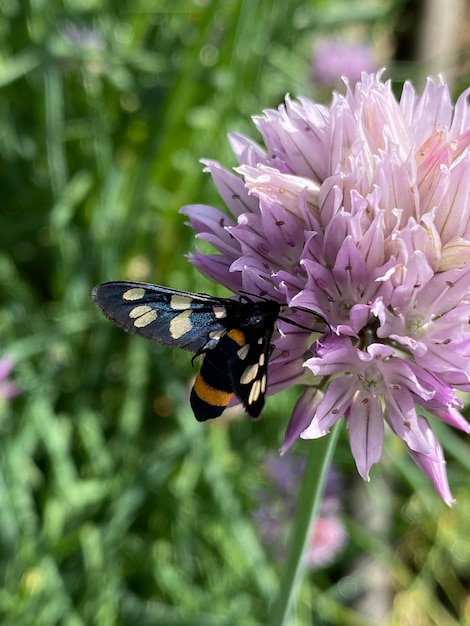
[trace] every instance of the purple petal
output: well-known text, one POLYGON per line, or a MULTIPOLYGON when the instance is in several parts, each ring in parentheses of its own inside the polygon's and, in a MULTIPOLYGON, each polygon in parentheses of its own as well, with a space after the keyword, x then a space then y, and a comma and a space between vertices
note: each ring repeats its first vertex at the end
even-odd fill
POLYGON ((282 446, 280 450, 282 455, 298 440, 302 432, 306 430, 313 418, 316 409, 323 398, 322 392, 313 387, 307 387, 297 402, 287 428, 282 446))
POLYGON ((258 203, 256 198, 249 195, 243 180, 214 161, 205 160, 203 162, 206 166, 205 170, 211 173, 213 179, 217 189, 223 200, 234 216, 238 216, 246 212, 258 212, 258 203))
POLYGON ((242 288, 241 276, 239 272, 231 272, 232 260, 224 255, 220 255, 216 254, 210 255, 205 254, 198 250, 188 255, 191 262, 204 275, 219 284, 223 284, 234 293, 239 293, 242 288))
POLYGON ((448 484, 446 469, 446 465, 442 449, 437 438, 425 418, 420 416, 419 418, 420 424, 420 428, 427 438, 430 450, 429 454, 424 454, 411 450, 410 453, 412 457, 419 466, 428 476, 439 494, 446 503, 450 506, 454 503, 448 484))
POLYGON ((191 228, 197 232, 197 238, 205 240, 212 244, 218 250, 223 253, 237 258, 240 253, 240 247, 230 234, 226 227, 234 226, 233 220, 223 212, 213 207, 205 205, 189 205, 179 211, 189 217, 189 224, 191 228))
POLYGON ((351 377, 343 377, 332 380, 325 392, 324 396, 317 409, 311 423, 301 434, 301 439, 313 439, 321 437, 328 433, 331 427, 345 414, 347 409, 350 404, 356 387, 355 382, 351 377))
POLYGON ((380 400, 377 396, 368 395, 363 392, 356 396, 350 406, 347 417, 351 448, 356 464, 359 473, 363 479, 369 480, 369 471, 372 465, 380 460, 381 455, 384 435, 384 420, 383 411, 380 400))

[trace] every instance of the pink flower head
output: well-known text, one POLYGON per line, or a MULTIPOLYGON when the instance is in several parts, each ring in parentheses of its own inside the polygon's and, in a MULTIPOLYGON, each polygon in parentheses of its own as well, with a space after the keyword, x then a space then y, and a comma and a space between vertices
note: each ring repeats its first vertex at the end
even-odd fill
POLYGON ((20 393, 19 387, 15 384, 9 381, 9 376, 13 369, 14 365, 14 361, 9 358, 0 358, 0 400, 8 400, 14 397, 20 393))
POLYGON ((267 151, 240 134, 229 138, 239 163, 235 174, 210 161, 205 164, 231 214, 198 204, 184 209, 192 227, 216 248, 217 254, 193 253, 192 262, 207 276, 234 290, 263 295, 290 307, 282 316, 312 329, 314 334, 280 320, 270 367, 270 394, 297 382, 306 385, 287 432, 286 449, 298 435, 306 439, 324 436, 338 419, 345 418, 358 471, 365 479, 381 455, 385 424, 408 445, 411 456, 427 474, 446 503, 451 503, 442 450, 423 412, 468 433, 470 427, 459 412, 463 405, 456 392, 470 392, 470 117, 466 91, 453 106, 446 83, 428 80, 421 96, 406 82, 399 101, 381 75, 364 75, 353 89, 346 83, 346 95, 335 94, 329 108, 301 97, 254 119, 267 151), (321 380, 322 393, 315 391, 321 380))

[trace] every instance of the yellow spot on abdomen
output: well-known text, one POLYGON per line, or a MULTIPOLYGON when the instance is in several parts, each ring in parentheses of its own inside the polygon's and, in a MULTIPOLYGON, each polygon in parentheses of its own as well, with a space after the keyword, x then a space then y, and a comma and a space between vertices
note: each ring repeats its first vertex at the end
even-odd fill
POLYGON ((241 346, 245 345, 246 341, 246 340, 245 336, 243 332, 237 329, 230 329, 232 330, 228 331, 227 335, 234 340, 237 344, 241 346))
POLYGON ((226 407, 234 395, 232 392, 228 392, 215 389, 204 380, 200 374, 198 374, 195 381, 193 389, 199 399, 212 406, 226 407))

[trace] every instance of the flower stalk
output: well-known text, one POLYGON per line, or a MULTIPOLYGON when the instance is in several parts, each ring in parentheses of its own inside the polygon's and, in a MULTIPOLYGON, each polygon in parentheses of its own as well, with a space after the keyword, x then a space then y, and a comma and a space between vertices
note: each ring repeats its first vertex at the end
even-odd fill
POLYGON ((332 430, 329 438, 310 442, 306 465, 298 496, 298 503, 295 517, 293 521, 292 533, 288 555, 283 569, 283 573, 278 595, 273 604, 269 622, 270 626, 288 626, 292 623, 291 618, 293 609, 302 581, 302 576, 305 570, 305 552, 310 540, 313 525, 317 517, 328 473, 332 460, 339 432, 340 423, 338 422, 332 430))

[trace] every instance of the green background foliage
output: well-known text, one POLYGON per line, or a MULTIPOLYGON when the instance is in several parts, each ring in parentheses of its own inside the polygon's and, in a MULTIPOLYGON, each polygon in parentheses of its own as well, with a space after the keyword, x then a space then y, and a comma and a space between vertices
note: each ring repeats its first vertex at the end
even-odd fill
MULTIPOLYGON (((225 134, 234 130, 257 138, 250 117, 268 107, 277 107, 286 94, 315 96, 308 72, 314 40, 356 21, 372 40, 395 18, 401 2, 193 0, 127 2, 4 0, 0 16, 0 299, 1 354, 15 357, 14 380, 22 387, 20 396, 0 405, 0 622, 6 626, 225 625, 248 626, 265 623, 279 584, 280 566, 262 544, 253 514, 259 490, 266 487, 262 459, 279 447, 297 392, 289 390, 269 403, 261 421, 253 424, 242 414, 202 425, 195 423, 187 401, 192 370, 189 356, 128 336, 102 319, 89 300, 92 285, 107 279, 135 279, 221 295, 226 292, 199 276, 184 257, 196 244, 178 209, 189 203, 222 204, 199 160, 206 157, 234 166, 225 134)), ((358 557, 365 554, 385 564, 391 576, 396 615, 407 615, 413 605, 426 624, 459 624, 468 610, 469 549, 464 532, 468 523, 468 455, 462 439, 442 428, 458 508, 448 511, 396 442, 390 442, 382 466, 374 469, 371 486, 358 483, 344 432, 335 459, 346 477, 343 497, 350 542, 339 564, 311 574, 303 584, 294 624, 363 624, 367 621, 348 607, 360 593, 358 557), (355 519, 351 501, 359 488, 374 499, 374 480, 387 482, 391 524, 386 537, 366 535, 355 519)), ((309 444, 298 443, 298 454, 309 444)))

